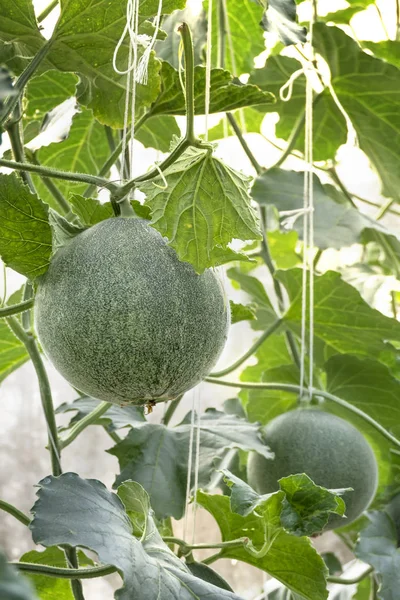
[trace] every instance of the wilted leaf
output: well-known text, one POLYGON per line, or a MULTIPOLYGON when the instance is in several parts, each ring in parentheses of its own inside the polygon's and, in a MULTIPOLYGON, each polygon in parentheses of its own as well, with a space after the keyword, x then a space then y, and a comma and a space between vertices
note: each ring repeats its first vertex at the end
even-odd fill
POLYGON ((269 32, 275 33, 286 46, 293 44, 302 43, 306 41, 306 31, 305 27, 299 26, 297 22, 296 8, 296 4, 295 0, 259 0, 260 3, 264 4, 267 8, 262 20, 262 24, 264 29, 269 32))

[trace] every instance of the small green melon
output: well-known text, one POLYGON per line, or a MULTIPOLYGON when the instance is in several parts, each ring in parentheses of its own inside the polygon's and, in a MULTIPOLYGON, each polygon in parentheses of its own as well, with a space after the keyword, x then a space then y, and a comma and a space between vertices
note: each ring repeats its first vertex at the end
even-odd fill
POLYGON ((229 307, 221 282, 211 269, 198 276, 190 264, 179 261, 175 252, 158 232, 142 219, 121 217, 106 220, 81 233, 55 254, 45 275, 39 279, 35 302, 35 323, 40 343, 49 359, 70 384, 86 394, 101 400, 117 403, 142 404, 172 399, 196 385, 208 374, 216 362, 225 344, 230 320, 229 307))
POLYGON ((371 502, 375 494, 378 481, 378 469, 376 460, 372 449, 362 434, 353 426, 346 421, 334 415, 316 410, 294 410, 279 416, 271 421, 262 431, 265 442, 275 454, 274 460, 268 460, 256 453, 251 453, 248 462, 248 482, 260 494, 275 492, 279 489, 278 479, 291 475, 305 472, 316 484, 329 489, 335 489, 352 487, 354 491, 345 492, 342 497, 346 504, 345 518, 332 514, 325 529, 334 529, 348 524, 358 518, 371 502))

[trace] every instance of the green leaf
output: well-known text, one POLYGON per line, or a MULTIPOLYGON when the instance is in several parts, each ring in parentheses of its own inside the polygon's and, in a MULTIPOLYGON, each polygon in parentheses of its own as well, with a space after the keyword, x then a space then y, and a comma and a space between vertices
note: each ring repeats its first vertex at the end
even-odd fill
MULTIPOLYGON (((66 171, 94 174, 98 172, 110 153, 104 128, 94 119, 91 111, 86 110, 74 116, 71 129, 68 136, 64 141, 41 148, 37 155, 40 163, 44 166, 66 171)), ((87 184, 59 180, 56 185, 65 196, 72 192, 76 194, 82 194, 86 188, 87 184)), ((34 176, 35 185, 41 198, 49 203, 53 202, 52 196, 39 176, 34 176)))
POLYGON ((79 218, 84 225, 91 226, 96 224, 113 216, 113 212, 111 203, 101 203, 97 200, 92 198, 86 198, 77 194, 70 194, 68 199, 72 210, 79 218))
POLYGON ((303 27, 298 25, 296 19, 296 4, 295 0, 258 0, 259 3, 267 7, 267 8, 262 20, 262 25, 265 30, 276 34, 282 43, 286 46, 299 43, 305 43, 307 30, 303 27))
POLYGON ((264 505, 264 511, 261 516, 255 511, 246 516, 242 516, 233 512, 230 507, 230 500, 227 496, 211 495, 199 490, 196 501, 211 514, 218 523, 223 541, 238 540, 245 533, 254 548, 261 549, 267 541, 271 542, 268 550, 262 558, 257 558, 244 547, 234 548, 222 548, 220 557, 243 561, 265 571, 306 600, 325 600, 327 596, 325 576, 327 570, 322 559, 311 545, 310 540, 304 537, 297 537, 286 533, 280 525, 281 500, 284 492, 278 492, 271 495, 264 505))
POLYGON ((5 63, 14 74, 18 75, 27 65, 35 54, 39 51, 46 41, 42 36, 38 27, 33 7, 32 0, 2 0, 0 7, 0 63, 5 63))
POLYGON ((365 244, 369 244, 373 243, 375 248, 377 248, 379 253, 375 261, 369 261, 367 262, 377 263, 384 268, 391 275, 393 272, 399 280, 400 278, 400 240, 395 234, 370 228, 366 228, 363 232, 362 237, 362 242, 365 244))
POLYGON ((206 18, 203 10, 199 14, 195 14, 191 6, 187 6, 184 10, 179 10, 175 11, 164 19, 162 23, 162 28, 167 34, 166 39, 157 42, 155 47, 157 56, 162 60, 167 62, 176 69, 179 70, 179 46, 181 41, 181 37, 177 31, 177 28, 183 21, 189 25, 192 35, 194 47, 194 62, 195 66, 202 64, 203 62, 204 47, 206 43, 206 18))
MULTIPOLYGON (((315 300, 314 319, 314 333, 316 340, 324 343, 331 353, 342 354, 352 354, 360 356, 373 356, 381 362, 394 363, 393 349, 388 341, 400 342, 400 323, 383 315, 370 307, 353 287, 343 281, 338 273, 329 270, 324 275, 315 278, 314 295, 315 300)), ((300 330, 301 316, 301 269, 296 269, 278 272, 277 276, 287 289, 292 303, 285 315, 284 320, 293 331, 298 334, 300 330)))
POLYGON ((27 580, 23 577, 19 575, 17 570, 13 567, 8 565, 4 555, 0 553, 0 598, 7 600, 37 600, 37 597, 33 589, 27 580))
POLYGON ((230 300, 231 320, 231 324, 235 324, 235 323, 246 320, 256 320, 256 308, 254 304, 242 305, 244 304, 236 303, 230 300))
POLYGON ((336 555, 332 552, 325 552, 327 553, 322 553, 321 555, 329 571, 329 575, 335 575, 342 572, 342 566, 340 561, 336 555))
POLYGON ((282 504, 279 516, 281 525, 288 532, 298 536, 311 536, 322 531, 327 523, 331 513, 343 516, 345 511, 345 504, 340 496, 345 490, 329 490, 317 485, 305 474, 290 475, 279 480, 279 484, 281 491, 274 494, 259 495, 247 484, 227 470, 223 468, 224 479, 231 489, 230 503, 232 511, 243 516, 247 516, 255 511, 259 515, 269 516, 268 512, 264 511, 266 505, 270 503, 272 496, 278 496, 282 504))
MULTIPOLYGON (((125 439, 108 451, 119 459, 121 474, 117 477, 115 486, 129 479, 137 481, 144 487, 150 496, 151 504, 157 517, 161 519, 171 516, 178 519, 183 516, 186 498, 188 459, 190 440, 190 419, 186 418, 181 424, 173 428, 151 423, 139 424, 131 430, 125 439)), ((268 449, 258 437, 259 424, 250 424, 245 420, 234 415, 229 415, 210 409, 200 419, 200 449, 199 486, 207 486, 216 463, 220 462, 228 449, 255 450, 267 458, 271 455, 268 449)))
POLYGON ((279 481, 280 488, 285 492, 285 496, 281 516, 281 522, 285 529, 299 536, 307 535, 311 536, 322 531, 327 523, 330 515, 333 513, 342 516, 345 514, 345 504, 341 496, 345 490, 329 490, 317 485, 305 474, 301 474, 282 478, 279 481))
POLYGON ((175 136, 180 137, 180 129, 177 124, 175 117, 159 115, 158 116, 152 117, 144 123, 135 135, 135 138, 146 147, 150 147, 163 152, 168 152, 172 141, 175 136))
MULTIPOLYGON (((6 320, 3 317, 0 321, 0 384, 9 375, 25 363, 29 358, 29 356, 24 345, 15 336, 7 324, 6 320)), ((23 287, 10 296, 6 304, 9 305, 17 304, 22 301, 23 293, 23 287)))
POLYGON ((47 271, 52 249, 51 231, 48 219, 48 207, 34 194, 21 181, 15 174, 7 175, 0 174, 0 255, 5 264, 30 279, 33 279, 47 271))
POLYGON ((397 536, 393 521, 385 512, 372 511, 367 514, 370 523, 366 528, 361 531, 358 543, 355 548, 355 553, 357 557, 374 567, 380 579, 380 584, 377 596, 380 600, 395 600, 396 590, 400 589, 400 551, 397 547, 397 536))
POLYGON ((248 294, 257 307, 256 316, 256 320, 252 322, 252 326, 254 329, 261 330, 265 329, 276 320, 276 314, 263 285, 259 279, 241 272, 238 268, 231 268, 226 272, 234 287, 242 290, 248 294))
POLYGON ((271 256, 275 264, 278 269, 288 269, 299 265, 300 259, 299 255, 296 254, 296 248, 298 240, 298 235, 296 231, 282 231, 276 230, 276 231, 267 231, 268 242, 271 256))
MULTIPOLYGON (((275 97, 268 92, 263 92, 255 85, 242 84, 238 80, 234 80, 229 72, 222 69, 211 69, 210 99, 210 113, 229 111, 242 107, 273 103, 275 97)), ((152 107, 152 114, 185 115, 185 101, 178 73, 169 63, 163 62, 161 71, 162 83, 161 92, 152 107)), ((197 66, 194 71, 194 86, 195 114, 200 115, 205 113, 205 67, 197 66)))
POLYGON ((376 421, 389 430, 400 423, 400 407, 399 403, 400 391, 400 381, 393 376, 387 367, 370 358, 362 360, 354 356, 344 355, 337 355, 330 358, 326 364, 327 382, 328 391, 341 398, 346 400, 370 416, 376 421))
POLYGON ((362 41, 362 48, 370 49, 378 59, 379 58, 399 68, 400 68, 400 44, 398 41, 390 40, 385 40, 380 42, 362 41))
MULTIPOLYGON (((34 575, 26 575, 33 585, 41 600, 75 600, 73 595, 70 583, 67 579, 62 579, 39 574, 34 575)), ((54 547, 50 547, 41 552, 34 550, 27 552, 20 558, 20 562, 25 562, 37 564, 48 565, 63 568, 68 567, 65 554, 60 548, 54 547)), ((93 561, 88 558, 82 551, 78 551, 78 556, 79 566, 81 567, 93 565, 93 561)))
POLYGON ((357 43, 339 28, 329 27, 317 22, 314 32, 314 46, 330 66, 332 84, 339 99, 350 118, 357 133, 360 147, 366 154, 382 180, 384 194, 390 197, 399 198, 399 190, 400 182, 398 164, 400 153, 400 140, 398 134, 400 126, 400 73, 397 68, 362 51, 357 43))
MULTIPOLYGON (((281 56, 272 56, 267 59, 264 67, 253 71, 250 77, 249 82, 273 93, 277 100, 276 105, 264 106, 264 112, 278 112, 279 120, 276 126, 276 137, 288 140, 293 130, 300 121, 304 119, 305 101, 305 88, 306 82, 304 74, 300 76, 294 81, 292 95, 290 100, 285 102, 280 99, 279 91, 287 82, 293 73, 302 68, 301 63, 292 58, 281 56)), ((315 161, 333 159, 339 146, 345 143, 347 138, 346 124, 343 117, 329 93, 325 91, 314 98, 313 123, 313 155, 315 161)), ((302 126, 293 149, 304 152, 304 126, 302 126)))
POLYGON ((234 591, 225 580, 215 571, 208 566, 203 563, 194 561, 190 563, 188 562, 185 564, 193 575, 202 579, 216 586, 229 591, 234 591))
POLYGON ((200 274, 205 268, 219 265, 238 258, 248 259, 232 251, 227 245, 235 238, 243 240, 260 239, 258 218, 250 203, 248 192, 249 179, 241 173, 235 171, 210 154, 209 150, 190 148, 163 173, 168 187, 164 185, 161 176, 138 186, 147 195, 146 204, 152 212, 152 224, 161 234, 169 239, 169 243, 176 251, 180 259, 191 263, 200 274))
POLYGON ((347 3, 349 6, 343 9, 328 13, 328 14, 322 17, 318 14, 318 20, 326 22, 333 22, 337 24, 349 24, 354 15, 364 10, 369 6, 374 3, 374 0, 347 0, 347 3))
MULTIPOLYGON (((138 425, 138 422, 143 422, 145 420, 143 407, 131 406, 126 406, 122 407, 113 404, 103 415, 96 420, 94 424, 103 425, 112 431, 122 428, 138 425)), ((64 431, 71 427, 98 407, 101 401, 88 397, 82 397, 70 403, 66 402, 58 406, 56 410, 56 414, 62 414, 73 411, 77 412, 71 419, 68 425, 62 428, 64 431)))
MULTIPOLYGON (((179 598, 183 600, 217 600, 221 599, 240 600, 235 594, 220 589, 193 576, 177 556, 172 553, 160 537, 150 513, 144 514, 143 490, 134 507, 134 512, 142 512, 141 522, 147 524, 141 540, 135 538, 132 531, 132 523, 125 510, 125 506, 118 496, 108 491, 102 483, 96 480, 86 480, 73 473, 66 473, 57 478, 50 476, 42 480, 39 485, 38 498, 33 508, 34 516, 31 526, 34 541, 47 547, 58 545, 82 546, 90 549, 97 553, 101 563, 115 565, 124 578, 124 587, 117 591, 118 600, 130 600, 145 593, 146 600, 175 600, 179 598)), ((132 496, 137 496, 140 485, 130 481, 131 490, 125 488, 124 501, 129 500, 128 511, 132 506, 132 496)))
MULTIPOLYGON (((314 174, 313 181, 314 205, 314 226, 315 246, 324 249, 332 247, 338 249, 359 242, 363 230, 367 227, 385 231, 381 225, 346 202, 336 202, 330 193, 330 187, 322 185, 318 177, 314 174)), ((301 209, 303 205, 304 173, 279 169, 272 169, 256 178, 252 191, 252 197, 261 205, 268 205, 273 204, 280 212, 301 209)), ((292 224, 302 240, 304 225, 304 221, 301 216, 292 224)))
MULTIPOLYGON (((239 3, 235 0, 226 0, 225 26, 227 34, 224 39, 224 50, 225 62, 224 67, 237 77, 244 73, 248 73, 254 68, 254 58, 265 50, 265 42, 260 22, 263 16, 263 7, 256 4, 251 0, 243 0, 239 3)), ((219 5, 216 1, 213 5, 212 18, 212 66, 218 66, 218 56, 220 51, 219 44, 219 5)), ((208 0, 204 3, 204 10, 208 15, 208 0)))
POLYGON ((27 103, 24 112, 24 118, 28 120, 37 120, 41 121, 48 112, 69 98, 75 96, 75 89, 79 79, 75 74, 66 72, 65 73, 54 70, 50 70, 37 77, 35 77, 29 81, 25 93, 25 100, 27 103))

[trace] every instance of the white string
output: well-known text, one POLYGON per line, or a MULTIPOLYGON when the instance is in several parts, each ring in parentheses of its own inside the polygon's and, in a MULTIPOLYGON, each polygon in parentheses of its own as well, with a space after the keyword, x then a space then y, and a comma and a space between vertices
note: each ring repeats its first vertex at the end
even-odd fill
POLYGON ((195 469, 195 475, 193 497, 194 495, 193 513, 192 536, 192 545, 195 544, 196 521, 197 513, 197 503, 196 499, 199 485, 200 452, 200 444, 201 422, 201 402, 200 385, 198 385, 194 391, 196 398, 196 426, 195 469))
POLYGON ((155 21, 155 27, 153 35, 150 42, 147 46, 142 56, 139 61, 137 68, 135 70, 135 75, 137 82, 146 85, 148 81, 148 68, 151 52, 156 42, 160 27, 163 0, 159 0, 158 9, 155 21))
MULTIPOLYGON (((313 176, 313 89, 311 79, 307 77, 306 94, 306 139, 305 150, 307 166, 308 181, 307 198, 305 204, 309 211, 308 217, 309 233, 308 241, 309 247, 308 251, 309 269, 309 369, 309 398, 312 398, 314 359, 314 268, 313 261, 314 239, 314 199, 313 176)), ((313 17, 311 17, 309 30, 310 40, 310 50, 313 56, 313 17)))
POLYGON ((205 89, 205 140, 208 141, 208 123, 210 104, 211 73, 211 69, 212 37, 212 22, 213 0, 209 0, 208 9, 208 26, 207 33, 206 56, 206 66, 205 89))
POLYGON ((194 391, 192 391, 192 399, 191 420, 190 424, 189 447, 188 452, 187 475, 187 479, 186 492, 184 517, 183 534, 183 539, 186 539, 187 532, 188 526, 188 508, 190 499, 191 485, 192 474, 193 460, 193 446, 194 434, 195 412, 195 398, 194 391))

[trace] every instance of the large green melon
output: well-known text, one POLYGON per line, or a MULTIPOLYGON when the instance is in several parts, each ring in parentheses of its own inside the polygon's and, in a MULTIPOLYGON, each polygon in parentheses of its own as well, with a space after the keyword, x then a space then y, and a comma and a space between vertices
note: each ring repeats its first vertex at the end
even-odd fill
POLYGON ((78 235, 67 245, 56 252, 45 275, 39 280, 35 302, 35 323, 39 339, 46 354, 59 372, 77 389, 95 398, 116 403, 142 404, 172 399, 196 385, 208 374, 216 362, 225 344, 229 325, 229 306, 219 277, 210 269, 198 276, 190 264, 179 261, 175 252, 156 230, 140 219, 119 217, 104 221, 78 235))
POLYGON ((334 529, 348 524, 358 518, 371 502, 376 492, 378 477, 377 463, 372 449, 362 434, 353 426, 339 417, 317 410, 294 410, 279 416, 271 421, 262 431, 265 442, 275 454, 274 460, 268 460, 256 453, 250 453, 248 464, 248 482, 260 494, 275 492, 279 489, 278 479, 291 475, 305 472, 316 484, 329 489, 335 489, 352 487, 354 491, 347 492, 342 496, 346 504, 345 518, 332 514, 325 529, 334 529))

